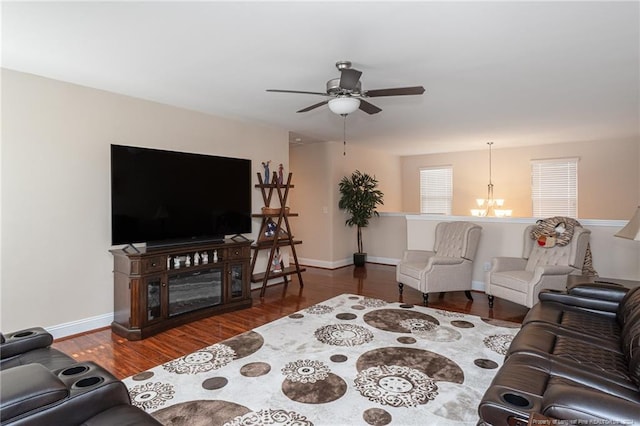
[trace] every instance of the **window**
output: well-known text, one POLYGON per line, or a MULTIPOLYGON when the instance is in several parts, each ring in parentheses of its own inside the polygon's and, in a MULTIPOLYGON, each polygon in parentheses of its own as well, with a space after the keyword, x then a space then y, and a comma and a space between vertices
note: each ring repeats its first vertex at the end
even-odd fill
POLYGON ((434 214, 451 215, 452 205, 452 166, 440 166, 420 169, 420 212, 426 214, 434 214))
POLYGON ((577 218, 577 172, 578 158, 567 158, 563 159, 537 160, 531 161, 533 217, 540 218, 555 216, 564 216, 577 218))

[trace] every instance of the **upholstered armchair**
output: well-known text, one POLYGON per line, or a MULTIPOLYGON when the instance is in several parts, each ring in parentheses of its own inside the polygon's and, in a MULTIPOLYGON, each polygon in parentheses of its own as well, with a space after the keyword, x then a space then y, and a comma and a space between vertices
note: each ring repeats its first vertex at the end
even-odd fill
POLYGON ((494 297, 505 299, 530 308, 538 302, 538 295, 542 289, 549 289, 562 291, 566 289, 568 274, 581 275, 588 247, 590 236, 590 230, 577 225, 573 230, 573 236, 567 245, 555 245, 551 247, 544 247, 535 239, 531 235, 537 225, 531 225, 524 230, 524 241, 523 254, 522 258, 508 257, 499 257, 493 258, 490 270, 486 273, 485 286, 485 291, 489 299, 489 307, 493 307, 494 297))
POLYGON ((396 277, 401 295, 405 284, 422 292, 425 307, 428 302, 429 293, 456 291, 464 291, 469 300, 473 300, 470 292, 472 284, 472 271, 473 261, 479 242, 482 228, 478 225, 468 222, 461 221, 457 222, 441 222, 436 226, 434 247, 432 251, 422 250, 406 250, 396 269, 396 277))

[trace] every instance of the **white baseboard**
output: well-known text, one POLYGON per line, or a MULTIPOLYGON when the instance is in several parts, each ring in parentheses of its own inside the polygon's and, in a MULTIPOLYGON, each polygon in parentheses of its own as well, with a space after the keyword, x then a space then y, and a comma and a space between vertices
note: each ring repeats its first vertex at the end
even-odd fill
POLYGON ((44 328, 53 335, 54 339, 56 339, 95 330, 101 328, 110 326, 114 319, 114 312, 92 317, 44 328))
POLYGON ((353 263, 352 259, 343 259, 336 261, 323 261, 314 259, 304 258, 299 258, 299 263, 304 266, 315 267, 326 269, 335 269, 347 266, 353 263))
MULTIPOLYGON (((306 266, 315 267, 327 269, 337 269, 343 267, 348 266, 353 264, 353 258, 346 258, 335 261, 322 261, 314 259, 304 258, 299 258, 299 264, 306 266)), ((390 265, 397 265, 401 259, 367 256, 367 262, 383 264, 390 265)))
POLYGON ((399 258, 389 258, 381 257, 367 256, 367 262, 382 264, 395 266, 399 264, 400 260, 399 258))

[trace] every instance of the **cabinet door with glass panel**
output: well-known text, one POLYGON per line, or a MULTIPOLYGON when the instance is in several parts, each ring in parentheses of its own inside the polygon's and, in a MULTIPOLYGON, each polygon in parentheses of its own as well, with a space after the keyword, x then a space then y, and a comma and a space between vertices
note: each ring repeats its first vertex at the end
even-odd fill
POLYGON ((247 297, 248 289, 246 277, 248 272, 246 262, 244 263, 230 263, 228 266, 228 289, 227 300, 241 299, 247 297))
POLYGON ((141 293, 145 296, 140 300, 144 301, 141 307, 142 315, 142 323, 146 325, 154 323, 161 320, 165 317, 165 313, 163 311, 165 305, 164 300, 166 296, 164 292, 165 286, 163 275, 152 275, 142 279, 141 284, 141 293))

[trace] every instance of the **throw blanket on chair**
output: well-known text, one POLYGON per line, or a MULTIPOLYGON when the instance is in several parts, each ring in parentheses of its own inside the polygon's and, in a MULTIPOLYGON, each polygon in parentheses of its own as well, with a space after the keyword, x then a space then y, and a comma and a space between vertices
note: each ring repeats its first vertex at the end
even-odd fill
MULTIPOLYGON (((563 246, 569 244, 573 236, 575 227, 581 227, 581 224, 575 219, 567 217, 556 216, 554 217, 538 220, 534 229, 531 233, 531 238, 537 241, 540 246, 547 247, 552 247, 556 245, 563 246)), ((597 276, 598 274, 593 267, 592 256, 589 243, 588 243, 582 270, 582 274, 588 276, 597 276)))

